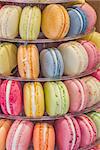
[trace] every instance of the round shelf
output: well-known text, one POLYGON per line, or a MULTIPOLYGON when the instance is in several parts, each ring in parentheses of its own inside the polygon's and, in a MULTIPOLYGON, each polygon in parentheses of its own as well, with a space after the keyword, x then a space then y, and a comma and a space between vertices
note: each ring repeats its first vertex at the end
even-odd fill
POLYGON ((46 5, 44 4, 58 3, 63 3, 72 2, 76 2, 76 0, 0 0, 0 2, 4 2, 17 3, 31 4, 43 4, 46 5))
POLYGON ((90 71, 86 72, 85 72, 79 75, 75 76, 63 76, 59 78, 60 77, 56 78, 44 78, 30 79, 25 79, 20 77, 14 76, 6 76, 0 75, 0 79, 7 80, 13 80, 23 82, 33 82, 31 81, 36 82, 41 82, 54 81, 63 81, 67 80, 80 78, 86 76, 90 75, 95 72, 96 68, 90 71))
POLYGON ((65 42, 73 40, 76 40, 84 37, 84 36, 89 34, 93 32, 94 31, 96 30, 94 28, 91 32, 83 34, 76 36, 70 37, 66 37, 62 39, 56 40, 47 39, 42 36, 44 35, 40 35, 40 38, 36 40, 22 40, 21 38, 9 39, 0 37, 0 41, 3 42, 20 43, 18 44, 29 44, 27 43, 32 44, 39 44, 54 43, 65 42))
MULTIPOLYGON (((35 118, 23 116, 22 115, 16 116, 1 114, 0 112, 0 118, 6 119, 17 120, 24 120, 37 122, 38 121, 52 121, 64 118, 65 115, 64 115, 60 116, 56 116, 52 117, 48 116, 44 116, 40 118, 35 118)), ((95 110, 96 109, 100 108, 100 102, 99 102, 93 106, 89 108, 86 108, 86 109, 79 112, 73 113, 67 113, 66 115, 71 116, 78 116, 83 114, 84 113, 88 113, 95 110)))

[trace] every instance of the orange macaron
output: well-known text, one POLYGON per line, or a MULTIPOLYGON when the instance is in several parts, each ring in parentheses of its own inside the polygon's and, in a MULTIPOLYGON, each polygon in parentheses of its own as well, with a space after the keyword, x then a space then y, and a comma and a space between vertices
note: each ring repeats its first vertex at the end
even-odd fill
POLYGON ((31 44, 27 45, 23 45, 19 46, 18 51, 18 68, 20 76, 23 78, 33 79, 38 78, 40 70, 39 65, 39 54, 38 49, 34 44, 31 44))
POLYGON ((8 133, 9 130, 12 124, 13 123, 9 120, 1 119, 0 122, 0 150, 5 150, 6 140, 8 133))
POLYGON ((42 26, 41 24, 42 31, 47 38, 52 39, 60 39, 64 38, 67 34, 69 30, 70 22, 69 16, 66 9, 63 6, 59 4, 49 4, 51 5, 46 6, 42 13, 42 26))
POLYGON ((34 128, 33 135, 33 140, 34 150, 41 150, 39 149, 44 150, 54 150, 55 146, 55 134, 54 129, 52 125, 47 123, 37 123, 34 128))

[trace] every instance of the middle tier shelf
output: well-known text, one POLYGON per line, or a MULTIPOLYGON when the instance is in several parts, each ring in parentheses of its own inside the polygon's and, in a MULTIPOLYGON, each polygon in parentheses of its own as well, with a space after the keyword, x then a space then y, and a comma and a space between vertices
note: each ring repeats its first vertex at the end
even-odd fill
POLYGON ((27 117, 23 115, 24 116, 21 115, 17 116, 7 115, 0 113, 0 118, 6 119, 17 120, 22 120, 33 121, 37 122, 38 121, 52 121, 64 118, 65 116, 66 115, 70 116, 74 116, 74 117, 82 115, 84 112, 84 114, 89 113, 96 110, 100 108, 100 102, 99 102, 93 106, 89 108, 87 108, 79 112, 73 113, 67 113, 67 114, 60 116, 61 115, 50 117, 52 116, 46 116, 46 115, 42 117, 36 118, 31 117, 27 117))
POLYGON ((9 80, 13 80, 23 82, 42 82, 57 81, 63 81, 67 80, 80 78, 90 75, 95 72, 96 68, 94 69, 93 69, 87 72, 81 73, 80 75, 72 76, 65 76, 53 78, 44 78, 42 77, 34 79, 30 79, 24 78, 17 76, 8 76, 0 75, 0 79, 6 80, 4 79, 9 80))

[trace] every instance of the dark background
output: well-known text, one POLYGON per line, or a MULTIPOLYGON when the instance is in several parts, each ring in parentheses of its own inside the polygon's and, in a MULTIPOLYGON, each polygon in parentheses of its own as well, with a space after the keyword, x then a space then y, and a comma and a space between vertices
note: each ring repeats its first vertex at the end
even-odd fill
POLYGON ((97 18, 98 16, 96 27, 98 32, 100 32, 100 0, 87 0, 87 2, 88 2, 93 6, 97 13, 97 18))

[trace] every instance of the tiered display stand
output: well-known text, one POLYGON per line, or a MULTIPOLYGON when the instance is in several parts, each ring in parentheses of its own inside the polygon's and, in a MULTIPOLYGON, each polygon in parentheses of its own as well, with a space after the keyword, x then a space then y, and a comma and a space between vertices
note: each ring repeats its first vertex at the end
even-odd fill
MULTIPOLYGON (((52 45, 52 46, 56 46, 63 42, 65 42, 78 39, 84 37, 84 35, 80 35, 76 37, 77 36, 71 37, 65 37, 64 39, 60 40, 53 40, 47 39, 42 35, 44 34, 40 33, 39 39, 38 39, 34 41, 25 41, 21 39, 20 38, 20 37, 13 39, 5 39, 1 37, 0 38, 0 42, 9 42, 14 43, 18 45, 23 44, 27 44, 32 43, 36 44, 39 48, 41 51, 44 48, 46 48, 52 45)), ((92 70, 91 70, 88 72, 82 73, 81 75, 75 76, 64 76, 60 78, 42 78, 41 76, 37 79, 31 80, 33 79, 24 79, 20 77, 19 76, 16 68, 15 72, 12 76, 6 76, 0 75, 0 79, 15 80, 22 82, 22 83, 30 81, 46 82, 47 81, 60 81, 68 80, 70 79, 83 77, 89 75, 94 72, 96 68, 92 70)), ((5 4, 15 4, 23 6, 21 7, 28 5, 39 5, 41 9, 45 7, 47 4, 56 3, 63 4, 71 2, 75 2, 77 0, 0 0, 0 3, 5 4)), ((46 113, 43 117, 39 118, 34 118, 26 117, 24 114, 24 113, 18 116, 5 115, 1 113, 0 114, 0 118, 4 118, 14 120, 18 119, 23 120, 28 120, 36 122, 47 121, 53 122, 54 120, 64 118, 64 114, 63 116, 59 116, 49 117, 46 113)), ((98 108, 100 108, 100 103, 97 103, 97 104, 80 112, 74 113, 69 113, 66 115, 77 116, 78 116, 84 113, 87 113, 93 111, 98 108)), ((99 143, 100 143, 100 139, 97 139, 97 141, 91 145, 90 145, 86 147, 78 149, 80 150, 87 150, 91 148, 99 143)), ((30 150, 32 149, 32 146, 30 146, 30 150)), ((88 32, 87 34, 89 34, 88 32)))

